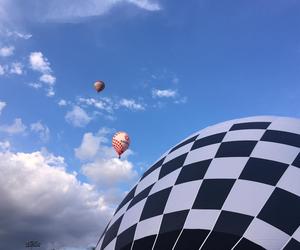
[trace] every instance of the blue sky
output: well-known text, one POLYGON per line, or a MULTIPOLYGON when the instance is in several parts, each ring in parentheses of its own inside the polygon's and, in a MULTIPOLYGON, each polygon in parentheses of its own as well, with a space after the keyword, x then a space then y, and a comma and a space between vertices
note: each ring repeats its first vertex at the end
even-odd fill
MULTIPOLYGON (((14 209, 27 226, 38 222, 17 208, 24 200, 15 198, 23 192, 22 198, 28 200, 44 200, 46 193, 49 200, 43 208, 27 206, 28 211, 40 212, 39 221, 51 220, 50 224, 59 225, 49 214, 55 203, 58 214, 68 206, 75 214, 81 212, 91 216, 93 221, 86 220, 76 221, 85 233, 79 239, 72 230, 64 236, 57 237, 55 243, 48 227, 41 233, 36 227, 25 233, 26 237, 40 238, 45 246, 74 247, 78 249, 93 244, 100 233, 116 205, 145 169, 170 147, 192 133, 211 124, 230 119, 254 115, 277 115, 299 117, 300 68, 300 2, 292 0, 218 1, 212 0, 190 1, 185 3, 175 0, 126 0, 112 1, 80 0, 72 1, 46 0, 42 1, 0 0, 0 139, 1 157, 0 172, 7 183, 1 192, 7 196, 9 209, 14 209), (130 135, 131 143, 130 149, 121 161, 117 160, 111 147, 111 137, 117 130, 124 130, 130 135), (98 95, 93 89, 93 82, 99 78, 106 82, 106 89, 98 95), (72 202, 60 203, 65 197, 62 190, 83 206, 78 209, 72 202), (44 191, 53 186, 57 187, 57 191, 44 191), (8 173, 4 166, 10 166, 8 173), (42 180, 40 185, 32 185, 42 180), (83 195, 74 196, 78 192, 83 195)), ((7 227, 7 237, 2 240, 6 246, 11 238, 18 238, 19 244, 26 239, 16 228, 7 227)), ((5 214, 0 212, 0 223, 5 214)))

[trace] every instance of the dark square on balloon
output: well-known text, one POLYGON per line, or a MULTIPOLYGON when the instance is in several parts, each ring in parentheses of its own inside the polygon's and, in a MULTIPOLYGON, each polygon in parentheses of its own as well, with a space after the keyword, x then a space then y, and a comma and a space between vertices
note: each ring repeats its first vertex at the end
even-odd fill
POLYGON ((257 141, 231 141, 229 142, 222 142, 217 152, 215 157, 249 157, 257 143, 257 141))
POLYGON ((275 188, 275 189, 267 202, 258 215, 258 218, 270 224, 288 234, 291 235, 293 234, 300 224, 300 201, 299 196, 279 188, 275 188))
POLYGON ((129 250, 131 249, 131 245, 133 241, 136 228, 137 224, 134 225, 127 229, 117 236, 116 244, 115 249, 116 250, 122 249, 123 250, 127 249, 129 250))
POLYGON ((140 219, 140 221, 159 215, 163 214, 168 198, 172 188, 170 187, 157 192, 149 196, 148 197, 144 206, 140 219))
POLYGON ((260 182, 266 184, 272 185, 276 185, 279 180, 287 169, 288 165, 280 162, 263 159, 257 158, 249 158, 249 159, 244 168, 239 178, 239 179, 243 179, 248 180, 260 182))
POLYGON ((235 179, 204 179, 198 193, 194 203, 193 205, 193 209, 221 209, 233 185, 235 181, 235 179))
POLYGON ((182 168, 180 173, 177 179, 175 185, 191 181, 203 179, 204 176, 212 160, 210 159, 211 160, 207 160, 201 161, 186 165, 182 168))
POLYGON ((188 153, 185 153, 163 164, 160 171, 159 178, 159 179, 163 178, 163 177, 177 169, 182 167, 186 158, 187 154, 188 153))

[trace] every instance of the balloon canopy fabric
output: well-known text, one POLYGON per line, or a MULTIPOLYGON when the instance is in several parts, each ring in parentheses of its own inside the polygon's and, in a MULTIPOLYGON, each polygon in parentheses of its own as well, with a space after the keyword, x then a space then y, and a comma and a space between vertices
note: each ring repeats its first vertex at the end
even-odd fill
POLYGON ((172 250, 194 250, 198 249, 207 250, 263 250, 293 250, 300 249, 300 120, 286 117, 252 117, 229 121, 206 128, 192 135, 169 150, 152 166, 147 170, 121 203, 100 238, 96 250, 123 250, 127 249, 138 250, 172 250))

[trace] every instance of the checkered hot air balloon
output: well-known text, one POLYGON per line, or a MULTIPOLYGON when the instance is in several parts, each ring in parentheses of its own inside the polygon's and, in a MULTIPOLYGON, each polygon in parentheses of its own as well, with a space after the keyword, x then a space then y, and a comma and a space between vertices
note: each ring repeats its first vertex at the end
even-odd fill
POLYGON ((265 250, 300 250, 300 120, 286 117, 251 117, 242 119, 232 120, 206 128, 197 132, 173 147, 164 154, 146 171, 120 204, 99 240, 96 250, 265 250))
POLYGON ((119 131, 113 136, 112 140, 112 144, 115 150, 118 155, 119 158, 128 148, 130 144, 130 139, 127 133, 125 132, 119 131))

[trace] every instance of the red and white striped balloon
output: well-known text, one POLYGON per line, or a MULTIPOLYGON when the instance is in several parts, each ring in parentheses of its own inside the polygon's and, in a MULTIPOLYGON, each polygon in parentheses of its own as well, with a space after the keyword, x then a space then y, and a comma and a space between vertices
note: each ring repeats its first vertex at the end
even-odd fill
POLYGON ((127 133, 125 132, 119 131, 113 136, 112 140, 112 144, 119 157, 127 150, 130 144, 130 139, 127 133))

